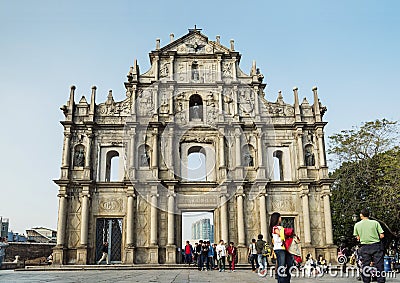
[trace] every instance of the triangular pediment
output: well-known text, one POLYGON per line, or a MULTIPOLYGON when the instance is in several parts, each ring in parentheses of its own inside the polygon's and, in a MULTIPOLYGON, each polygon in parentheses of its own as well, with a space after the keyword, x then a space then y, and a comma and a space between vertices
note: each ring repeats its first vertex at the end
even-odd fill
POLYGON ((226 47, 217 42, 213 41, 209 41, 207 36, 206 36, 197 30, 190 30, 189 33, 174 41, 163 47, 158 51, 162 52, 166 52, 173 51, 179 54, 203 54, 224 53, 229 54, 230 50, 226 47))

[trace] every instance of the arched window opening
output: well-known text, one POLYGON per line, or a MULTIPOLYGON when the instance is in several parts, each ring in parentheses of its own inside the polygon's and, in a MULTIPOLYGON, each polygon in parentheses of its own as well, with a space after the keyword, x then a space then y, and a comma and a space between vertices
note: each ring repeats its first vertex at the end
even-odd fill
POLYGON ((106 182, 121 181, 119 177, 119 169, 120 171, 119 164, 119 154, 116 150, 112 150, 108 152, 107 151, 106 160, 106 179, 105 177, 106 182))
POLYGON ((144 145, 144 144, 140 146, 138 150, 138 155, 139 159, 138 161, 139 163, 139 167, 150 167, 151 163, 150 152, 150 148, 148 145, 144 145))
POLYGON ((187 180, 190 181, 207 181, 206 155, 205 150, 205 149, 199 146, 193 146, 195 147, 191 147, 188 151, 187 166, 187 180))
POLYGON ((313 146, 309 144, 305 148, 305 165, 308 166, 315 166, 315 157, 313 151, 313 146))
POLYGON ((74 154, 73 165, 75 167, 83 167, 85 164, 85 148, 82 144, 75 146, 74 154))
POLYGON ((189 102, 189 120, 192 121, 202 121, 203 119, 203 102, 201 96, 197 94, 194 94, 190 97, 189 102))
POLYGON ((274 181, 282 181, 284 180, 283 169, 283 165, 282 158, 283 154, 282 151, 278 150, 273 153, 274 161, 274 167, 273 165, 274 171, 274 181))
POLYGON ((251 145, 244 145, 242 148, 242 166, 250 167, 254 167, 254 161, 255 151, 253 146, 251 145))

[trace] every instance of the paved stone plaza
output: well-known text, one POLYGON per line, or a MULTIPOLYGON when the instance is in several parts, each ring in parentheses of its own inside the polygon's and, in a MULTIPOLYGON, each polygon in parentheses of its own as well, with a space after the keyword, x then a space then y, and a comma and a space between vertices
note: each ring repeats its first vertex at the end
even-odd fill
MULTIPOLYGON (((37 282, 142 282, 207 282, 239 282, 244 283, 249 282, 276 282, 276 280, 270 277, 262 278, 248 270, 238 270, 234 273, 230 272, 221 273, 216 271, 208 272, 202 272, 192 269, 176 269, 174 270, 102 270, 80 271, 12 271, 0 271, 0 282, 28 282, 32 283, 37 282)), ((355 279, 357 278, 342 278, 326 276, 322 278, 293 278, 292 282, 302 283, 311 282, 339 283, 362 282, 355 279)), ((387 279, 387 282, 400 282, 400 276, 398 273, 396 278, 387 279)))

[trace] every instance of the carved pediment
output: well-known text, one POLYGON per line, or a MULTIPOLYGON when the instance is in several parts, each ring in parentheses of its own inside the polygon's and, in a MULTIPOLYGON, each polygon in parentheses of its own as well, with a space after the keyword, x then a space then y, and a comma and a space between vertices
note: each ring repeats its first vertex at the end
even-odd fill
POLYGON ((229 49, 218 43, 217 42, 209 41, 207 37, 196 30, 195 32, 190 32, 186 35, 174 41, 160 49, 161 52, 175 51, 179 54, 212 54, 218 52, 229 54, 229 49))

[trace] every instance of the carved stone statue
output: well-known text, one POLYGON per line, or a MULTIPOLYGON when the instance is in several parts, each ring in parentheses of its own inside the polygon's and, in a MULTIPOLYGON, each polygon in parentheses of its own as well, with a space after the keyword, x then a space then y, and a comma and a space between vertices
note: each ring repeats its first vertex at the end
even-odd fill
POLYGON ((150 162, 150 157, 145 149, 143 154, 141 154, 140 166, 149 166, 150 162))
POLYGON ((75 153, 74 158, 74 166, 77 167, 83 167, 85 162, 85 156, 84 149, 81 147, 79 147, 75 153))
POLYGON ((197 101, 192 108, 193 108, 193 118, 196 119, 200 119, 199 106, 197 103, 197 101))
POLYGON ((306 166, 315 166, 315 159, 314 152, 313 154, 310 147, 307 147, 306 150, 305 156, 305 160, 306 166))
POLYGON ((250 152, 246 152, 244 155, 244 160, 245 164, 243 165, 248 166, 254 166, 254 161, 252 155, 251 156, 250 152))

